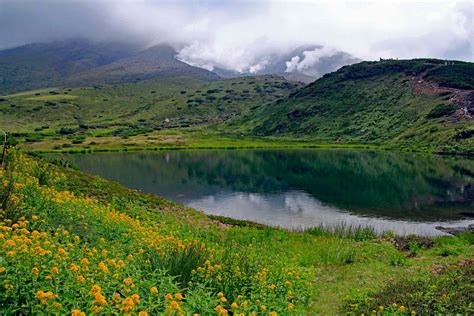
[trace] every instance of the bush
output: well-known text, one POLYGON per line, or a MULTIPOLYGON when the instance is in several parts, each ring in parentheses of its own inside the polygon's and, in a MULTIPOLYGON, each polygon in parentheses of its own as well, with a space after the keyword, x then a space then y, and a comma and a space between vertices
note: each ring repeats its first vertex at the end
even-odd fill
POLYGON ((428 113, 427 118, 432 119, 450 115, 456 111, 456 107, 454 105, 450 104, 438 104, 428 113))
POLYGON ((446 267, 441 271, 417 280, 403 280, 388 284, 382 291, 374 293, 364 300, 356 300, 346 302, 346 310, 354 314, 373 314, 373 310, 381 315, 395 314, 400 315, 410 314, 413 311, 420 315, 454 315, 458 314, 467 315, 473 313, 472 298, 472 280, 474 276, 474 270, 472 262, 461 261, 457 264, 446 267))
POLYGON ((58 134, 62 135, 66 135, 73 134, 76 132, 76 129, 72 128, 63 127, 58 130, 58 134))

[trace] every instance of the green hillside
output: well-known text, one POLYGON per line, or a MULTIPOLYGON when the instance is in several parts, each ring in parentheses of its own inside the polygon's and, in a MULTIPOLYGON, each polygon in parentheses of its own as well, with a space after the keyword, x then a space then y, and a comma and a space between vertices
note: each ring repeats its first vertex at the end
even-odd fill
MULTIPOLYGON (((353 144, 435 152, 472 154, 474 129, 474 64, 429 59, 413 60, 386 60, 378 62, 364 62, 342 68, 307 86, 289 82, 278 76, 244 77, 215 81, 192 75, 188 78, 185 70, 183 76, 146 80, 147 75, 134 83, 118 84, 95 84, 89 87, 51 88, 0 96, 0 125, 22 142, 26 141, 32 149, 58 149, 72 147, 98 147, 123 146, 125 142, 142 147, 160 145, 155 140, 158 131, 166 133, 166 142, 182 146, 185 135, 194 134, 194 138, 203 140, 203 131, 215 139, 214 145, 221 142, 223 137, 234 138, 234 142, 259 141, 271 142, 300 141, 312 144, 348 145, 353 144)), ((129 75, 132 69, 139 73, 148 54, 156 55, 153 49, 132 62, 127 58, 128 72, 120 72, 120 65, 125 59, 72 76, 71 86, 101 78, 107 82, 117 80, 133 81, 129 75)))
POLYGON ((342 68, 336 72, 326 75, 312 84, 292 94, 287 98, 257 108, 242 119, 234 121, 229 125, 236 130, 247 131, 259 135, 282 135, 309 138, 326 143, 370 143, 387 144, 403 147, 450 152, 473 152, 474 144, 473 138, 474 132, 473 116, 474 112, 474 63, 450 62, 445 66, 445 61, 426 59, 417 60, 389 60, 377 62, 364 62, 342 68))
POLYGON ((51 144, 56 139, 66 139, 67 143, 81 144, 86 137, 93 136, 98 137, 117 136, 121 138, 144 134, 164 129, 196 127, 219 123, 243 115, 261 104, 272 102, 287 95, 303 85, 287 82, 283 77, 269 76, 239 78, 209 82, 191 78, 171 78, 142 81, 135 83, 116 85, 98 85, 93 87, 73 88, 59 88, 39 90, 9 95, 0 98, 0 126, 21 141, 33 142, 44 141, 51 144))

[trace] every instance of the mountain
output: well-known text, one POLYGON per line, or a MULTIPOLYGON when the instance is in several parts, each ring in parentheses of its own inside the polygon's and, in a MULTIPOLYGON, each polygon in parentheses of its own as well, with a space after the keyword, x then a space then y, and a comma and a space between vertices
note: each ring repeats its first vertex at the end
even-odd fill
POLYGON ((63 82, 68 86, 77 86, 91 84, 136 82, 142 80, 161 78, 182 77, 198 78, 204 80, 218 80, 219 76, 202 68, 194 67, 180 61, 175 58, 176 52, 172 47, 165 45, 158 45, 139 52, 130 56, 122 58, 109 64, 76 74, 63 82))
POLYGON ((45 43, 31 44, 15 48, 0 51, 0 94, 11 92, 40 88, 51 86, 57 84, 71 75, 107 64, 136 52, 137 48, 131 45, 115 43, 94 43, 90 41, 78 39, 63 41, 57 41, 49 43, 45 43))
POLYGON ((271 74, 284 76, 287 80, 305 83, 311 83, 325 74, 335 71, 341 67, 362 61, 361 60, 347 53, 319 45, 305 45, 296 48, 288 52, 280 53, 274 53, 260 58, 260 62, 255 65, 251 71, 238 72, 221 68, 216 68, 212 71, 223 77, 228 78, 249 75, 249 74, 258 75, 271 74))
POLYGON ((113 42, 98 43, 82 39, 73 39, 40 44, 31 44, 11 49, 0 51, 0 94, 56 86, 92 85, 102 83, 123 83, 146 79, 185 76, 207 80, 217 80, 218 76, 206 70, 188 65, 175 58, 176 52, 169 46, 161 45, 145 49, 138 45, 113 42))
POLYGON ((315 82, 274 103, 260 106, 246 116, 230 124, 236 129, 262 135, 283 135, 316 139, 322 142, 375 143, 445 152, 449 151, 474 153, 474 63, 428 59, 414 60, 384 60, 377 62, 364 62, 344 67, 333 73, 327 74, 315 82))

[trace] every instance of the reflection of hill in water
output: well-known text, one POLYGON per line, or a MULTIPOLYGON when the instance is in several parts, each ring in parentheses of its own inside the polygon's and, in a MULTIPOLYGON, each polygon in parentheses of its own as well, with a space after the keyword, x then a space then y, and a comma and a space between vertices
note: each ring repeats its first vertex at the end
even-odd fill
POLYGON ((273 193, 290 191, 304 191, 326 204, 352 211, 361 215, 373 215, 397 218, 428 219, 459 218, 457 212, 474 208, 474 161, 465 159, 438 157, 426 157, 407 154, 334 150, 318 151, 302 150, 238 150, 233 151, 202 151, 118 154, 107 154, 76 156, 69 157, 85 171, 116 180, 128 186, 151 192, 184 202, 224 190, 231 191, 265 193, 273 193))

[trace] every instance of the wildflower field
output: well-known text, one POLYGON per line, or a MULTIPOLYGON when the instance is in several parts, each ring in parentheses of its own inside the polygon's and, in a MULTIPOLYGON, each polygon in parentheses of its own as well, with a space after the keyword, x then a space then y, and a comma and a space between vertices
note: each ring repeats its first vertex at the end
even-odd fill
POLYGON ((301 232, 294 232, 231 219, 212 217, 155 196, 127 189, 113 182, 87 175, 62 165, 56 165, 12 150, 7 159, 7 166, 0 171, 0 314, 66 314, 75 315, 108 314, 139 315, 227 315, 373 314, 378 315, 410 315, 434 312, 470 314, 474 312, 471 281, 473 277, 474 237, 469 233, 456 237, 441 237, 430 240, 415 237, 377 236, 368 229, 342 229, 332 232, 319 228, 301 232))

